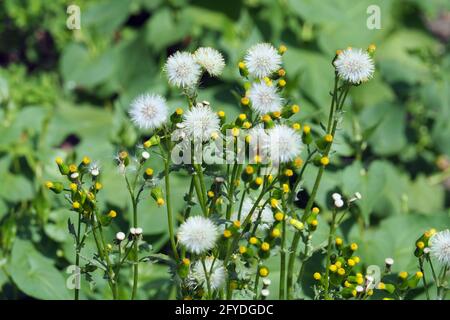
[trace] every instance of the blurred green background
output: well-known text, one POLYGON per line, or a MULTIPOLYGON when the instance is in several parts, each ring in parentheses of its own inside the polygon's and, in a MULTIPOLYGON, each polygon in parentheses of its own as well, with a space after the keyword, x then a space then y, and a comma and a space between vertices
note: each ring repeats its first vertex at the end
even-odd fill
MULTIPOLYGON (((123 181, 113 167, 113 155, 122 148, 131 148, 143 139, 130 123, 126 114, 130 101, 138 94, 149 91, 166 95, 171 109, 185 106, 179 91, 169 88, 161 69, 168 55, 178 50, 194 50, 200 46, 211 46, 224 53, 228 66, 220 80, 203 79, 199 98, 211 101, 214 110, 225 110, 231 117, 239 112, 238 93, 240 77, 236 66, 248 47, 262 41, 289 47, 284 59, 288 82, 287 93, 302 107, 297 120, 318 127, 328 112, 333 76, 331 61, 336 50, 350 46, 366 48, 371 42, 377 45, 375 78, 368 83, 352 90, 330 168, 326 173, 317 202, 325 209, 328 192, 339 187, 346 196, 358 190, 364 196, 352 218, 343 225, 341 232, 346 241, 358 241, 364 265, 381 264, 388 255, 396 260, 395 270, 416 271, 417 263, 413 255, 415 239, 427 228, 445 229, 450 225, 450 1, 392 0, 229 0, 225 1, 191 0, 128 0, 89 1, 3 0, 0 4, 0 221, 0 298, 71 298, 71 293, 65 289, 66 267, 73 262, 73 240, 67 231, 67 220, 70 215, 63 202, 42 188, 44 181, 59 179, 54 160, 56 156, 79 158, 86 155, 101 162, 104 188, 101 199, 105 208, 113 208, 119 212, 118 222, 110 231, 110 237, 119 230, 127 230, 130 205, 123 181), (69 30, 66 26, 68 4, 75 4, 81 7, 81 30, 69 30), (369 30, 366 25, 368 5, 378 5, 381 10, 381 29, 369 30)), ((174 291, 166 266, 147 263, 142 269, 139 297, 145 299, 174 298, 174 291)), ((139 213, 146 240, 151 243, 155 252, 164 251, 168 239, 165 213, 149 200, 142 203, 139 213)), ((83 296, 89 298, 111 298, 100 274, 94 280, 96 290, 90 291, 88 282, 83 282, 83 296)), ((182 198, 188 187, 185 175, 173 177, 177 210, 182 207, 182 198)), ((323 220, 314 240, 316 244, 324 242, 327 230, 323 220)), ((313 258, 307 267, 307 275, 317 270, 318 260, 313 258)), ((306 189, 311 188, 315 171, 306 176, 306 189)), ((271 277, 277 282, 277 262, 273 262, 271 277)), ((310 284, 306 282, 304 288, 310 296, 310 284)), ((159 168, 158 159, 152 159, 154 167, 159 168)), ((423 295, 420 289, 410 297, 423 295)))

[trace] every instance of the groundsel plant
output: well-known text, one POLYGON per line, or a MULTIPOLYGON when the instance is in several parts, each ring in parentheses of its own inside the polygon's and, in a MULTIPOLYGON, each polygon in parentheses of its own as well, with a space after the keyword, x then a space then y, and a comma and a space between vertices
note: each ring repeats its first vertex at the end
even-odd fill
POLYGON ((422 280, 428 292, 430 285, 424 273, 424 264, 436 260, 442 267, 442 272, 432 274, 439 298, 443 297, 447 288, 444 279, 450 264, 450 231, 428 231, 418 240, 416 254, 419 260, 419 268, 413 276, 401 271, 392 282, 394 259, 386 258, 384 271, 378 275, 366 268, 357 254, 357 243, 346 243, 338 231, 341 222, 352 217, 348 213, 364 195, 360 194, 346 195, 335 192, 329 197, 331 211, 314 205, 323 175, 333 159, 333 143, 344 115, 345 103, 348 93, 373 77, 375 45, 370 45, 367 50, 351 48, 337 51, 331 62, 334 68, 334 84, 328 116, 318 129, 293 121, 292 116, 300 112, 300 107, 285 96, 286 74, 281 60, 287 49, 283 44, 278 49, 264 42, 251 47, 238 65, 242 86, 237 103, 242 110, 236 118, 228 119, 226 113, 207 101, 198 101, 201 77, 219 77, 225 67, 225 59, 220 52, 212 48, 202 47, 193 52, 176 52, 168 58, 163 70, 171 86, 185 97, 186 105, 169 114, 168 101, 157 94, 145 93, 135 98, 129 109, 130 121, 147 136, 134 150, 120 150, 115 157, 118 170, 125 181, 132 206, 129 232, 119 231, 113 239, 105 239, 103 232, 113 221, 118 213, 98 208, 96 198, 101 189, 101 167, 86 157, 77 165, 68 163, 59 157, 56 161, 60 172, 68 182, 48 182, 47 187, 56 193, 63 193, 77 220, 76 226, 69 220, 69 229, 75 240, 77 265, 87 274, 94 268, 80 259, 85 239, 92 236, 96 244, 95 267, 103 270, 114 298, 118 298, 119 286, 130 286, 130 299, 137 299, 140 263, 162 262, 168 265, 180 299, 265 299, 272 293, 280 299, 304 298, 300 284, 307 279, 314 280, 315 299, 367 299, 373 296, 389 299, 401 299, 422 280), (139 225, 138 206, 144 199, 166 209, 170 249, 167 254, 148 255, 145 251, 149 246, 142 239, 144 231, 139 225), (171 186, 171 177, 174 171, 185 171, 191 178, 184 197, 185 207, 181 212, 172 212, 173 196, 171 186), (318 227, 320 211, 329 225, 328 239, 324 245, 314 248, 311 241, 318 227), (277 293, 271 288, 269 258, 279 260, 279 287, 277 293), (322 253, 323 260, 322 269, 310 274, 306 272, 305 263, 316 253, 322 253), (318 168, 312 188, 307 194, 304 189, 305 171, 312 167, 318 168), (146 162, 151 157, 161 158, 164 165, 162 172, 156 172, 146 162), (123 267, 131 268, 132 280, 127 282, 118 281, 123 267))

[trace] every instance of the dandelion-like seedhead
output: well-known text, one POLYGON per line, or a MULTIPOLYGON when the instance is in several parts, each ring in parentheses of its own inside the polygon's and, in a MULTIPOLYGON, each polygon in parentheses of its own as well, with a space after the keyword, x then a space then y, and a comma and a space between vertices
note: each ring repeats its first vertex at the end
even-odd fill
MULTIPOLYGON (((254 210, 250 219, 251 222, 254 223, 258 220, 258 216, 264 228, 267 228, 273 224, 275 220, 274 219, 272 210, 267 205, 262 208, 259 206, 254 210)), ((239 220, 242 224, 255 204, 256 203, 249 198, 246 198, 243 203, 241 213, 240 219, 238 219, 238 212, 233 213, 231 220, 239 220)))
POLYGON ((131 119, 135 125, 139 128, 144 130, 155 129, 160 127, 167 121, 168 113, 168 109, 166 104, 166 100, 162 96, 154 94, 144 94, 139 96, 131 103, 131 107, 129 112, 131 119))
POLYGON ((359 84, 363 82, 368 81, 373 75, 375 69, 373 60, 367 52, 360 49, 355 49, 349 48, 339 53, 335 61, 334 62, 338 75, 340 78, 353 84, 359 84))
POLYGON ((273 112, 277 112, 281 111, 282 105, 283 100, 277 91, 277 89, 275 86, 266 84, 265 82, 254 82, 250 88, 248 96, 251 102, 251 108, 259 114, 265 114, 273 112))
POLYGON ((219 233, 217 225, 209 219, 201 216, 192 216, 187 219, 180 227, 177 234, 179 242, 186 247, 187 250, 193 253, 197 254, 201 254, 213 248, 219 235, 219 233))
POLYGON ((196 60, 192 54, 188 52, 181 52, 177 51, 176 53, 169 57, 167 61, 165 66, 165 70, 168 76, 169 84, 181 88, 191 88, 196 86, 198 82, 201 75, 201 67, 196 61, 196 60))
POLYGON ((207 105, 199 104, 186 112, 183 116, 183 122, 181 123, 181 127, 188 137, 196 141, 209 141, 214 133, 218 133, 220 130, 220 120, 216 113, 207 105))
POLYGON ((295 159, 300 154, 302 147, 302 143, 300 135, 296 131, 290 127, 286 125, 276 125, 274 128, 269 130, 270 146, 270 156, 272 161, 276 163, 284 163, 289 162, 295 159))
POLYGON ((192 272, 192 276, 199 282, 197 283, 202 283, 206 290, 207 286, 206 282, 207 280, 207 274, 210 282, 211 289, 215 290, 222 288, 225 283, 226 277, 226 271, 221 260, 216 259, 212 257, 207 257, 204 262, 204 267, 202 262, 198 261, 194 264, 192 272), (204 273, 206 268, 206 274, 204 273))
POLYGON ((434 234, 430 240, 431 255, 435 257, 442 265, 450 266, 450 230, 449 229, 434 234))
POLYGON ((269 76, 280 68, 281 64, 281 55, 277 51, 271 44, 265 43, 261 43, 253 46, 248 50, 244 60, 250 75, 256 78, 263 78, 269 76))
POLYGON ((225 62, 223 57, 221 53, 217 50, 209 47, 202 47, 197 49, 194 55, 195 61, 200 65, 212 76, 219 76, 222 72, 225 66, 225 62))

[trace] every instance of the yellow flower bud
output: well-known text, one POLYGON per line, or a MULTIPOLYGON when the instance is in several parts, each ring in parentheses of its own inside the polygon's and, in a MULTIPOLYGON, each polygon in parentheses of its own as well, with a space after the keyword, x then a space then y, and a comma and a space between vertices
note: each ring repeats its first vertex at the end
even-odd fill
POLYGON ((55 160, 55 162, 59 165, 63 164, 63 159, 61 157, 57 157, 55 160))
POLYGON ((297 131, 301 129, 301 125, 298 123, 294 123, 292 126, 293 129, 297 131))
POLYGON ((358 249, 358 245, 356 243, 352 243, 350 246, 350 248, 352 251, 356 251, 358 249))
POLYGON ((165 200, 162 198, 157 198, 157 201, 156 202, 158 206, 163 206, 165 204, 165 200))
POLYGON ((279 49, 278 50, 279 54, 283 54, 287 51, 287 47, 284 45, 280 45, 279 49))
POLYGON ((269 243, 265 242, 264 241, 261 245, 261 250, 264 251, 268 251, 270 250, 270 246, 269 243))
POLYGON ((225 116, 225 112, 221 110, 222 111, 218 111, 217 114, 220 118, 226 117, 225 116))
POLYGON ((207 192, 207 196, 210 198, 213 198, 215 194, 214 193, 214 192, 210 190, 210 191, 207 192))
POLYGON ((281 236, 281 231, 278 229, 276 228, 272 230, 271 235, 273 238, 277 238, 281 236))
POLYGON ((294 104, 293 106, 292 104, 291 111, 294 113, 296 113, 300 111, 300 107, 296 104, 294 104))
POLYGON ((239 249, 240 254, 245 254, 247 252, 247 248, 244 246, 240 246, 239 249))
POLYGON ((259 269, 259 273, 261 277, 265 277, 268 276, 269 272, 268 268, 264 267, 262 267, 259 269))
POLYGON ((293 176, 294 172, 293 174, 293 170, 289 169, 286 169, 284 172, 284 174, 288 177, 289 177, 293 176))
POLYGON ((176 112, 177 115, 182 115, 184 112, 182 108, 177 108, 175 112, 176 112))
POLYGON ((323 166, 327 166, 328 165, 330 161, 329 162, 329 158, 324 156, 324 158, 323 156, 320 160, 320 162, 323 166))
POLYGON ((241 104, 245 106, 248 106, 250 102, 250 99, 247 97, 242 97, 241 100, 241 104))
POLYGON ((303 131, 305 134, 309 134, 311 130, 310 126, 306 125, 304 126, 303 127, 303 131))
POLYGON ((81 205, 80 204, 80 203, 76 201, 72 203, 72 207, 75 209, 79 209, 81 205))
POLYGON ((89 157, 85 156, 84 158, 83 156, 82 162, 84 165, 88 165, 91 161, 89 157))
POLYGON ((280 222, 281 221, 284 219, 284 214, 281 212, 277 212, 274 217, 275 217, 275 220, 280 222))
POLYGON ((190 259, 186 258, 184 258, 183 257, 182 262, 185 266, 189 266, 190 264, 190 259))
POLYGON ((250 244, 255 245, 258 241, 256 237, 251 237, 249 240, 250 244))
POLYGON ((284 193, 288 193, 290 190, 289 185, 287 184, 283 184, 282 187, 284 193))
POLYGON ((225 238, 230 238, 232 235, 231 231, 227 229, 225 230, 224 230, 223 234, 225 238))
POLYGON ((276 208, 278 205, 278 201, 277 199, 271 198, 270 200, 271 206, 272 208, 276 208))
POLYGON ((117 212, 114 210, 110 210, 108 214, 109 217, 111 218, 115 218, 117 216, 117 212))
POLYGON ((314 279, 318 281, 321 279, 321 274, 317 272, 316 271, 313 275, 314 279))

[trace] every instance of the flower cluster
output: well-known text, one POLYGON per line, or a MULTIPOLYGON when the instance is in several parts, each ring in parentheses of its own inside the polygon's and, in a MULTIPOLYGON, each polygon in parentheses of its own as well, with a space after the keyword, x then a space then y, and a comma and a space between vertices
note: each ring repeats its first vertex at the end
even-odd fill
MULTIPOLYGON (((216 110, 211 102, 198 100, 200 93, 199 85, 203 76, 219 77, 225 68, 224 55, 212 48, 199 48, 193 52, 176 52, 167 59, 164 69, 170 85, 180 90, 186 99, 186 107, 177 109, 171 114, 166 99, 157 94, 147 93, 137 97, 130 105, 129 116, 134 125, 148 135, 135 150, 119 152, 115 158, 118 169, 125 181, 132 205, 129 235, 119 231, 115 236, 114 245, 104 246, 106 239, 99 241, 98 254, 105 268, 111 289, 117 293, 119 270, 128 263, 132 269, 131 298, 136 298, 140 263, 146 259, 161 260, 170 265, 179 298, 190 299, 208 299, 239 298, 265 299, 270 296, 271 273, 269 259, 280 259, 279 299, 294 298, 298 294, 295 284, 303 279, 305 262, 312 256, 311 240, 319 225, 319 220, 325 221, 331 213, 330 233, 327 249, 325 272, 313 274, 317 282, 318 297, 333 298, 366 298, 373 294, 370 277, 361 270, 356 243, 344 245, 342 239, 335 237, 337 228, 351 206, 356 206, 362 194, 358 193, 347 199, 339 193, 334 193, 332 210, 317 207, 315 199, 322 175, 331 162, 332 147, 343 113, 345 99, 350 89, 370 79, 374 71, 373 59, 374 45, 367 50, 353 49, 339 50, 333 60, 336 75, 328 123, 322 127, 295 121, 301 107, 287 96, 287 73, 283 66, 283 57, 288 49, 283 45, 278 48, 264 42, 250 47, 237 66, 241 79, 240 95, 236 102, 240 108, 239 115, 228 120, 224 110, 216 110), (159 206, 166 210, 170 250, 169 255, 163 258, 159 255, 142 257, 141 251, 144 246, 143 231, 138 225, 138 207, 146 194, 159 206), (184 209, 175 216, 172 207, 171 175, 175 171, 184 171, 192 180, 186 190, 184 209), (317 173, 313 188, 304 200, 305 171, 314 166, 317 173), (156 172, 147 165, 147 160, 155 155, 161 160, 162 172, 156 172), (222 160, 218 165, 209 165, 204 155, 222 160), (303 250, 300 254, 301 266, 297 266, 299 242, 303 242, 303 250), (177 161, 181 153, 183 161, 177 161)), ((84 161, 78 166, 67 166, 60 160, 57 165, 74 186, 66 190, 62 184, 56 182, 48 183, 48 187, 56 192, 68 191, 70 204, 82 219, 91 219, 88 224, 93 236, 103 237, 101 231, 116 215, 115 210, 100 216, 95 200, 100 174, 99 166, 84 161), (92 180, 88 188, 83 180, 88 174, 92 180)), ((448 255, 440 255, 439 260, 448 261, 448 255)), ((81 250, 78 240, 84 236, 77 233, 77 245, 81 250)))

